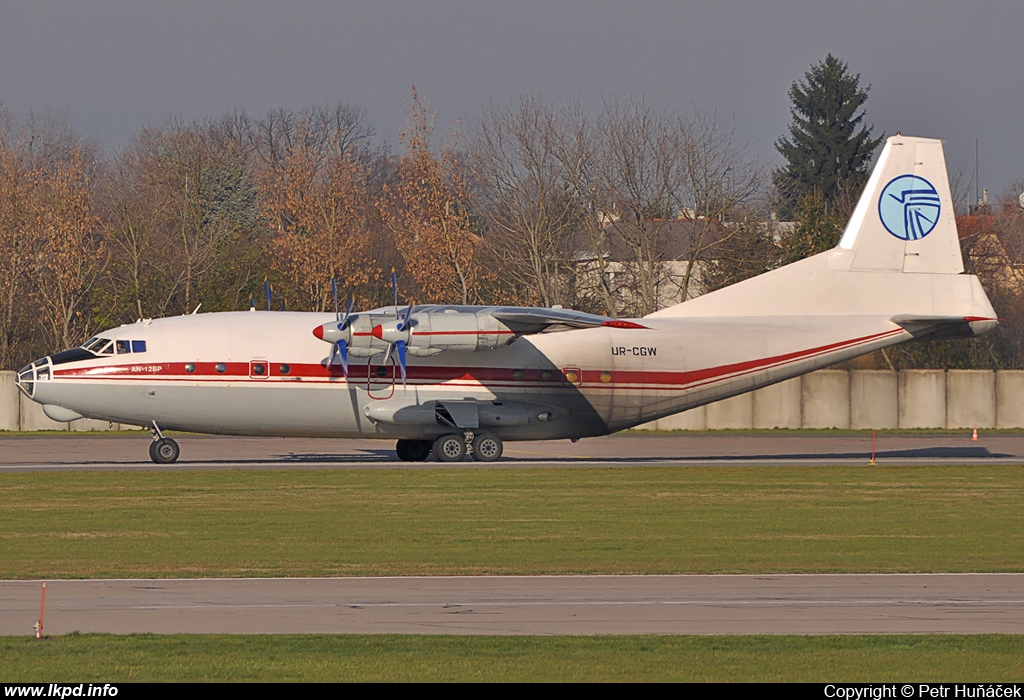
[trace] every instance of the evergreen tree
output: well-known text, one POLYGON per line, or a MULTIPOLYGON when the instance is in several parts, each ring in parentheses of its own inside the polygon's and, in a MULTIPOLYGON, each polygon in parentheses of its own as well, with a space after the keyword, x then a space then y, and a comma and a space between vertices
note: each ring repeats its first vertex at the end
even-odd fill
POLYGON ((818 191, 826 203, 835 204, 855 199, 867 178, 867 170, 871 155, 885 137, 871 138, 872 126, 862 126, 864 114, 861 110, 870 87, 860 88, 860 74, 851 74, 846 63, 830 55, 806 72, 804 81, 794 82, 789 91, 792 119, 788 137, 780 138, 774 146, 789 164, 773 173, 773 179, 780 196, 779 214, 788 219, 802 199, 811 192, 818 191))
POLYGON ((812 189, 797 202, 792 212, 792 217, 796 224, 795 229, 782 240, 782 263, 788 264, 832 248, 838 243, 846 217, 837 212, 836 207, 830 204, 818 190, 812 189))

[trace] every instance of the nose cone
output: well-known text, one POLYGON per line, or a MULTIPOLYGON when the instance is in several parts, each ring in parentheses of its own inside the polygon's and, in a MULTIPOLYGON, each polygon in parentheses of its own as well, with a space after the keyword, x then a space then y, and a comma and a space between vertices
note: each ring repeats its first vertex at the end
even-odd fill
POLYGON ((382 325, 377 325, 372 328, 371 332, 374 338, 382 339, 383 335, 383 329, 382 325))
POLYGON ((323 340, 324 338, 324 331, 323 326, 317 326, 312 331, 313 335, 318 339, 323 340))

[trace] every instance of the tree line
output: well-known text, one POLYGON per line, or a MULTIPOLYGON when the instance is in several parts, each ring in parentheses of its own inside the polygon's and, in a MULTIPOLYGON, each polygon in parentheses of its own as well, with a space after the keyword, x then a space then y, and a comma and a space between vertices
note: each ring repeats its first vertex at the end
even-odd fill
MULTIPOLYGON (((829 165, 834 187, 805 164, 771 171, 749 143, 712 113, 659 111, 643 100, 555 107, 531 95, 488 107, 474 126, 436 124, 436 112, 413 90, 406 107, 407 123, 395 151, 379 143, 362 109, 343 103, 295 110, 279 109, 254 117, 236 110, 214 119, 168 121, 142 130, 114 152, 75 132, 65 115, 50 111, 19 120, 0 107, 0 367, 15 368, 41 355, 78 344, 97 331, 141 318, 251 308, 332 311, 332 282, 361 309, 391 304, 390 270, 397 270, 403 302, 563 306, 611 316, 639 317, 673 301, 718 288, 834 245, 880 139, 871 139, 870 128, 836 130, 830 138, 858 139, 858 148, 842 152, 846 169, 829 165), (791 211, 792 228, 779 227, 771 220, 775 211, 791 211)), ((1006 206, 965 238, 968 267, 982 275, 1003 319, 1005 329, 952 360, 959 366, 1022 366, 1020 283, 1000 241, 1021 240, 1020 209, 1006 206)), ((815 89, 816 69, 831 70, 823 79, 843 81, 855 108, 839 99, 845 120, 861 121, 862 90, 845 67, 822 63, 793 88, 794 113, 815 89)), ((941 350, 912 350, 876 360, 894 367, 948 363, 952 352, 941 350)), ((796 149, 797 130, 777 148, 796 149)), ((813 118, 795 126, 814 132, 813 118)))
MULTIPOLYGON (((199 312, 261 308, 320 311, 333 309, 332 280, 362 308, 391 304, 390 270, 397 269, 403 299, 421 303, 559 305, 618 316, 643 315, 657 309, 668 276, 664 251, 671 223, 689 221, 689 271, 730 233, 718 225, 725 215, 761 197, 766 171, 741 140, 712 117, 657 112, 645 102, 610 103, 592 112, 577 104, 555 109, 531 95, 505 105, 492 104, 475 129, 435 128, 436 114, 414 91, 406 107, 408 122, 396 153, 376 143, 363 110, 343 103, 251 117, 240 110, 207 120, 172 120, 143 130, 113 153, 75 132, 64 115, 50 111, 18 122, 5 110, 0 115, 0 367, 15 367, 37 356, 80 343, 95 331, 144 318, 199 312), (617 274, 605 274, 614 257, 617 274)), ((695 285, 690 274, 672 284, 695 285)))

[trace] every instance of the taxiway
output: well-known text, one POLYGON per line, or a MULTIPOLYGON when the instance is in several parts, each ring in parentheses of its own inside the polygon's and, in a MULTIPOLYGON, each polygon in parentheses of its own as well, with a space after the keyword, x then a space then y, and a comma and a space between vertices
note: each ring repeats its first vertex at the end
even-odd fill
MULTIPOLYGON (((855 575, 699 576, 406 577, 309 579, 73 580, 48 582, 43 632, 56 636, 73 632, 144 633, 366 633, 532 635, 657 634, 827 634, 1024 633, 1024 574, 955 574, 855 575)), ((30 634, 39 611, 41 581, 0 582, 0 635, 30 634)))

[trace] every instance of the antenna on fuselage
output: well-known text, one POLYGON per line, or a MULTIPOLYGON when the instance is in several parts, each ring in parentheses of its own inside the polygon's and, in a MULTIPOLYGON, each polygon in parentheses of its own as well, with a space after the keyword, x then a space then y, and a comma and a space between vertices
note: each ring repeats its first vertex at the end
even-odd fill
POLYGON ((194 310, 191 315, 196 315, 202 305, 202 302, 200 302, 194 310))

